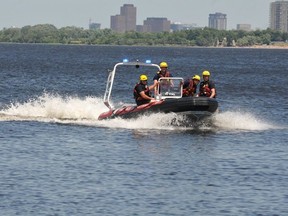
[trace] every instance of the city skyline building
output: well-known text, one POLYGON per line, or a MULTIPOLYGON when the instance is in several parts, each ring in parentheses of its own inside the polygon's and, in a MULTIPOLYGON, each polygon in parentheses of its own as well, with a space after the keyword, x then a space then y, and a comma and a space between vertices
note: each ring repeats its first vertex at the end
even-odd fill
POLYGON ((222 13, 216 12, 218 13, 213 14, 209 14, 209 18, 208 27, 211 28, 221 30, 226 30, 227 28, 227 15, 222 13))
POLYGON ((288 1, 280 0, 273 2, 270 5, 270 28, 273 30, 277 30, 285 32, 288 32, 288 1))
POLYGON ((101 28, 101 24, 100 23, 96 23, 92 22, 91 17, 89 20, 89 30, 99 30, 101 28))
POLYGON ((251 31, 251 24, 237 24, 236 29, 239 30, 247 31, 251 31))
POLYGON ((126 27, 125 22, 125 17, 121 15, 114 15, 116 16, 111 16, 111 22, 110 29, 117 32, 122 33, 124 33, 126 30, 125 25, 126 27))
POLYGON ((121 7, 120 11, 122 11, 119 13, 125 17, 125 25, 126 31, 135 31, 136 29, 136 22, 137 8, 132 4, 125 4, 121 7))
POLYGON ((194 29, 196 28, 200 28, 196 25, 198 24, 192 23, 194 24, 184 24, 177 22, 175 23, 171 23, 171 26, 170 27, 173 32, 175 31, 188 30, 194 29))
POLYGON ((145 21, 144 19, 143 27, 142 31, 145 32, 170 32, 171 22, 167 18, 161 17, 148 17, 145 21))
POLYGON ((123 32, 132 31, 136 31, 136 22, 137 8, 132 4, 124 4, 120 9, 120 15, 115 15, 110 17, 110 28, 115 31, 118 32, 123 32))

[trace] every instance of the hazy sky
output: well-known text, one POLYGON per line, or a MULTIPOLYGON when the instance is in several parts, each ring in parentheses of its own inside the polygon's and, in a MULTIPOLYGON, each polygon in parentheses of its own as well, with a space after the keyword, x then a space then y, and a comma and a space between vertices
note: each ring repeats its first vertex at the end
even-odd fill
POLYGON ((228 29, 235 29, 237 24, 251 24, 253 29, 257 28, 266 29, 269 25, 269 9, 270 3, 276 0, 0 0, 0 29, 13 26, 22 27, 26 25, 45 24, 53 24, 58 28, 66 26, 74 26, 88 28, 89 18, 94 22, 101 23, 101 28, 110 28, 110 16, 115 15, 120 13, 120 7, 126 3, 133 4, 137 9, 137 23, 142 25, 144 20, 148 17, 166 17, 172 22, 191 23, 195 23, 199 26, 203 27, 208 25, 208 19, 209 13, 221 12, 227 14, 227 21, 228 29))

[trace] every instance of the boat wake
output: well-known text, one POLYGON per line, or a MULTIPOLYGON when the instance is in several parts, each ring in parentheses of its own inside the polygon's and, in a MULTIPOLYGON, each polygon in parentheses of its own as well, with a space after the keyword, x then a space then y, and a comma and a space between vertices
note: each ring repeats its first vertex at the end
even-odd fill
POLYGON ((225 111, 227 112, 223 112, 219 113, 212 118, 214 118, 213 122, 216 127, 222 130, 227 130, 232 131, 230 130, 239 131, 239 130, 246 131, 259 131, 285 128, 278 125, 272 123, 267 120, 262 119, 249 112, 235 111, 225 111))
POLYGON ((124 119, 118 118, 99 121, 98 116, 103 112, 108 111, 107 107, 103 103, 103 99, 91 96, 82 98, 69 96, 63 96, 45 93, 42 95, 22 103, 17 102, 6 105, 0 107, 0 121, 33 121, 88 126, 113 128, 134 129, 183 130, 191 130, 196 129, 218 131, 237 131, 241 130, 246 131, 257 131, 274 129, 278 129, 280 127, 261 119, 257 118, 253 114, 234 111, 229 111, 218 113, 213 116, 209 119, 196 124, 187 122, 185 118, 172 113, 170 114, 159 114, 143 115, 136 119, 124 119))
POLYGON ((37 98, 32 98, 28 101, 22 103, 18 102, 12 103, 1 108, 0 112, 1 120, 8 121, 6 120, 15 121, 21 120, 25 121, 36 120, 40 121, 71 120, 79 120, 83 119, 96 120, 101 112, 108 110, 103 103, 103 100, 95 97, 87 97, 83 98, 68 96, 63 96, 45 93, 37 98))

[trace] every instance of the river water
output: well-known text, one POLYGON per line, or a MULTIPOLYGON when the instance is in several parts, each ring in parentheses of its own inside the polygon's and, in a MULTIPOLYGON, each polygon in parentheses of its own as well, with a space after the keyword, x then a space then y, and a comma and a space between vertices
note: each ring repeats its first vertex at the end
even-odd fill
MULTIPOLYGON (((288 125, 287 121, 288 109, 288 51, 279 49, 236 49, 156 47, 108 46, 27 45, 19 44, 0 44, 0 178, 0 215, 177 215, 248 215, 267 216, 288 214, 288 125), (174 76, 189 77, 209 69, 216 84, 220 112, 213 117, 213 125, 202 125, 198 128, 171 125, 171 120, 176 117, 172 114, 161 114, 146 116, 131 120, 118 119, 98 121, 98 115, 108 109, 102 104, 109 69, 124 59, 144 61, 148 59, 155 63, 162 61, 168 61, 170 71, 174 76)), ((121 73, 116 77, 114 103, 133 102, 133 88, 139 77, 139 73, 135 68, 135 73, 121 73)), ((155 71, 144 71, 140 73, 147 73, 151 84, 155 71)))

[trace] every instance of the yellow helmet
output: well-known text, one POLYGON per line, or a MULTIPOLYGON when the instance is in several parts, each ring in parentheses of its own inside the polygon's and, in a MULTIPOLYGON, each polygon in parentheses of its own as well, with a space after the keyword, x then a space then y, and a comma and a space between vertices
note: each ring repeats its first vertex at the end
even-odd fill
POLYGON ((162 68, 168 68, 168 64, 165 62, 161 62, 160 64, 160 68, 164 67, 162 68))
POLYGON ((210 72, 208 71, 203 71, 202 76, 210 76, 210 72))
POLYGON ((147 76, 143 74, 144 75, 140 75, 139 79, 140 77, 140 81, 147 81, 148 79, 148 77, 147 76))
POLYGON ((199 81, 201 80, 199 79, 201 79, 199 75, 195 75, 191 78, 199 81))

